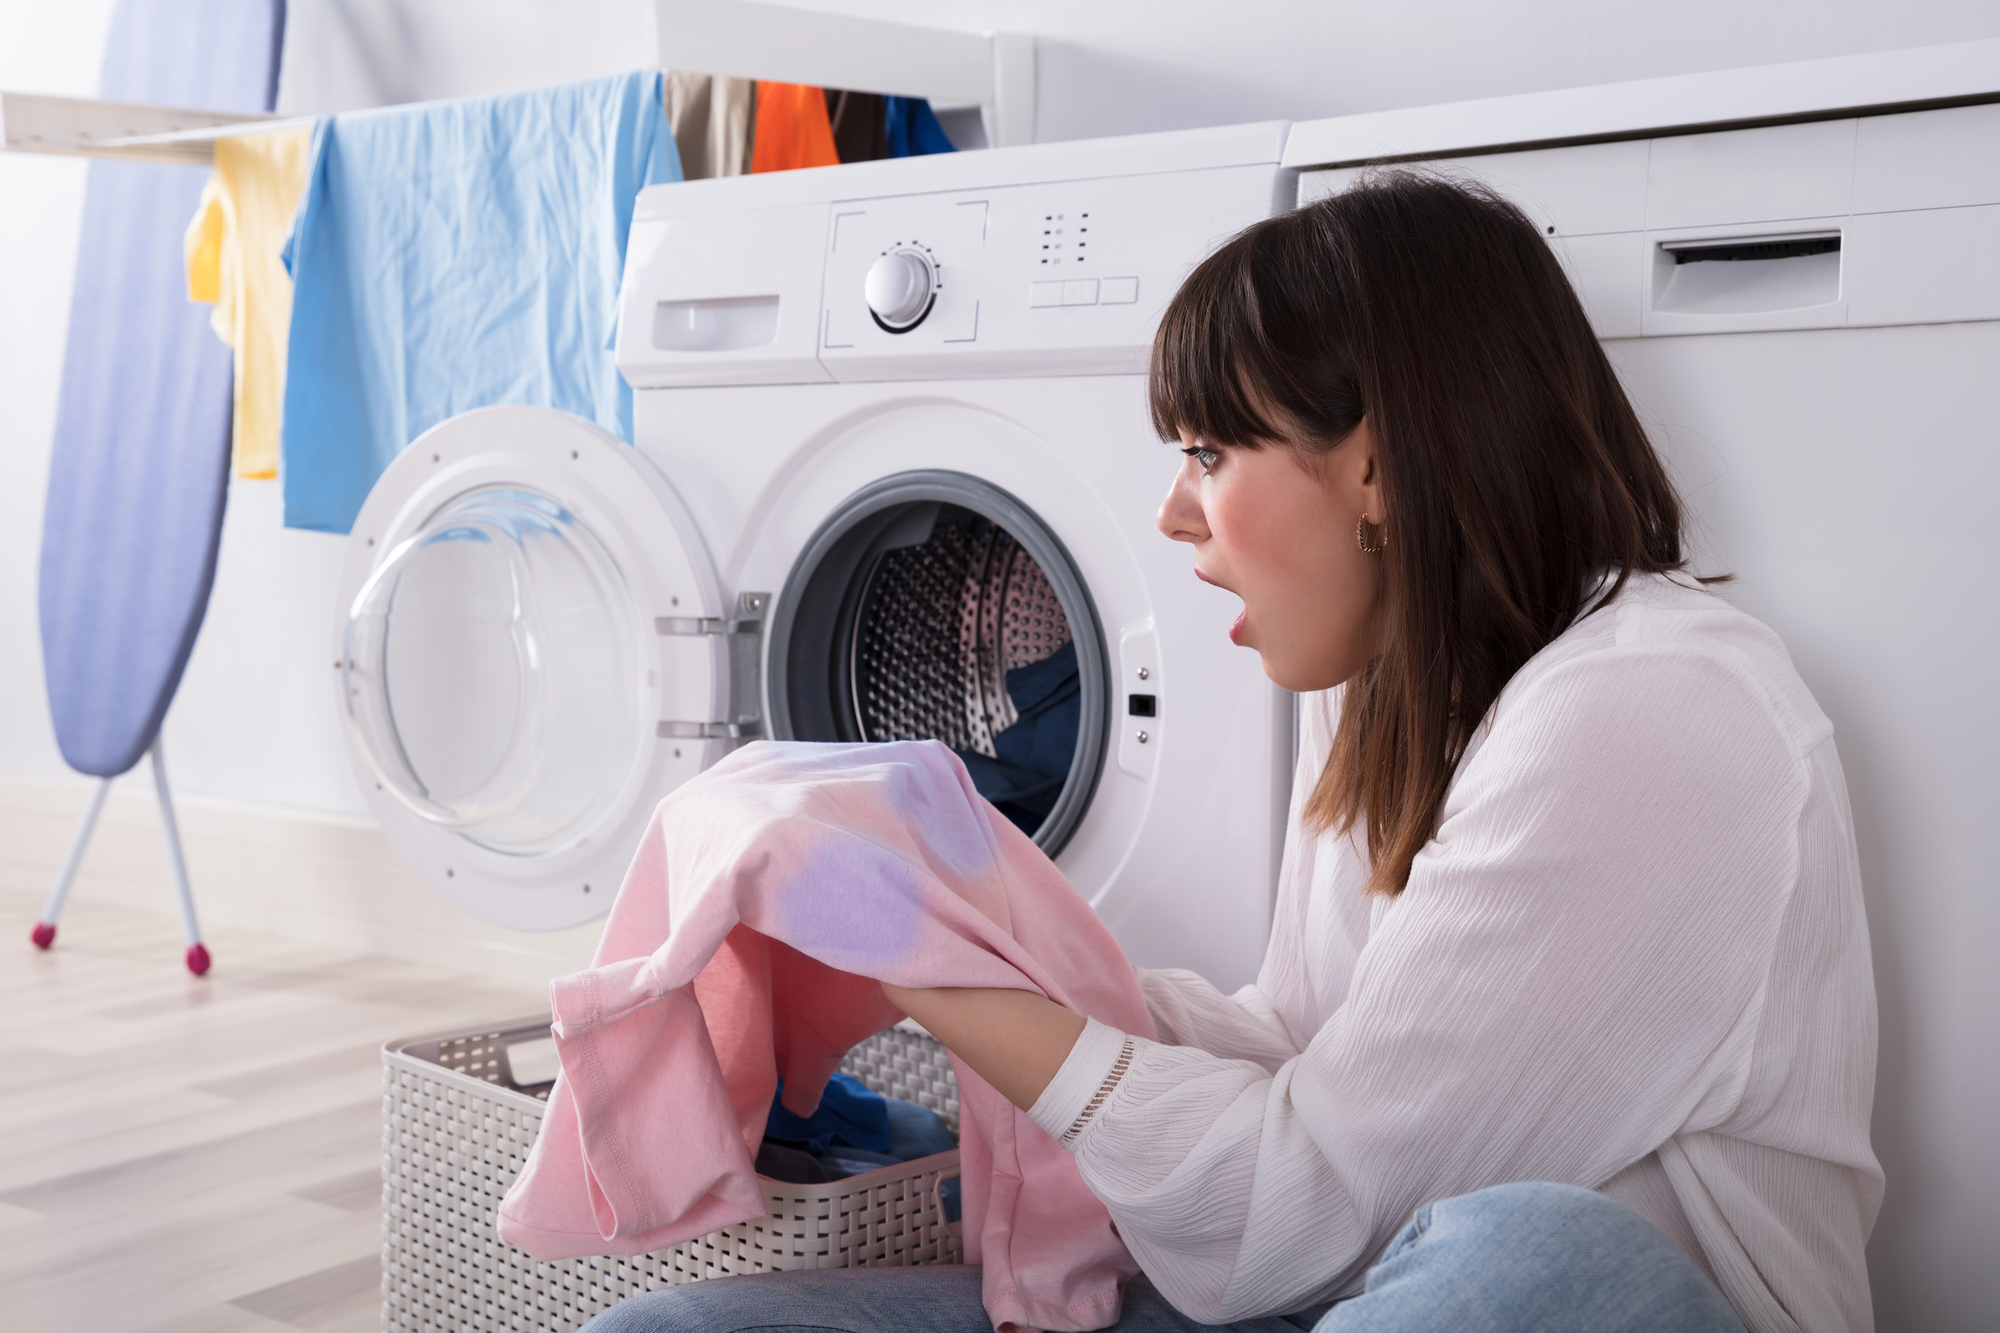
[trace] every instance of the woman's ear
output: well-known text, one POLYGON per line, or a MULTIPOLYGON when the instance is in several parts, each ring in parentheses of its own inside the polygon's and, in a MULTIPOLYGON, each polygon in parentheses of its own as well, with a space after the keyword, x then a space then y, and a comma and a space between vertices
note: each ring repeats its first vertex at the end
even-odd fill
POLYGON ((1369 419, 1365 414, 1334 452, 1337 485, 1358 516, 1365 514, 1373 525, 1384 525, 1387 521, 1377 448, 1369 419))

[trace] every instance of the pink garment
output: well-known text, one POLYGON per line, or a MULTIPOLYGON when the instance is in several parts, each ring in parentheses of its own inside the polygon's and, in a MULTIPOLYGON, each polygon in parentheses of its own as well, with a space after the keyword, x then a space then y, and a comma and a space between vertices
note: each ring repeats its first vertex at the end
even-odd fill
MULTIPOLYGON (((936 741, 868 745, 751 744, 664 800, 630 868, 590 970, 551 983, 560 1070, 537 1143, 499 1210, 499 1236, 541 1260, 653 1251, 765 1212, 752 1164, 779 1075, 791 1110, 808 1115, 847 1049, 901 1017, 875 984, 1026 988, 1129 1033, 1155 1034, 1132 969, 1103 923, 1034 844, 978 795, 957 756, 936 741)), ((967 1261, 983 1264, 983 1302, 997 1329, 1089 1330, 1117 1321, 1123 1282, 1139 1271, 1069 1154, 957 1059, 967 1261)))

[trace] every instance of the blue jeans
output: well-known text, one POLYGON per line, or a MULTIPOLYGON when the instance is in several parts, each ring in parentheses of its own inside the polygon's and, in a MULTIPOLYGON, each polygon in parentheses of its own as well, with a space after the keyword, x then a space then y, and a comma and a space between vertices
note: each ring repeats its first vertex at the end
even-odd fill
MULTIPOLYGON (((1363 1293, 1337 1304, 1217 1326, 1200 1324, 1177 1312, 1143 1276, 1128 1285, 1117 1333, 1201 1333, 1220 1328, 1235 1333, 1558 1333, 1743 1333, 1743 1326, 1720 1292, 1670 1240, 1626 1207, 1592 1191, 1556 1184, 1519 1182, 1425 1205, 1366 1274, 1363 1293)), ((590 1321, 583 1333, 990 1333, 977 1267, 933 1266, 785 1272, 699 1282, 635 1296, 590 1321)))

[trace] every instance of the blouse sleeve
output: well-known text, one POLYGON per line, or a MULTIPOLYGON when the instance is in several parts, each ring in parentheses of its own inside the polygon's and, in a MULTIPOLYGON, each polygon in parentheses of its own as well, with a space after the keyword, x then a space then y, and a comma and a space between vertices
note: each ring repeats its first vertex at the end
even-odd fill
MULTIPOLYGON (((1210 1324, 1300 1309, 1342 1292, 1421 1203, 1516 1179, 1597 1185, 1677 1132, 1714 1126, 1741 1094, 1766 966, 1795 870, 1806 769, 1758 686, 1719 654, 1680 646, 1606 646, 1546 671, 1499 709, 1482 746, 1465 762, 1433 840, 1416 859, 1405 891, 1379 919, 1358 956, 1344 1003, 1301 1052, 1271 1067, 1282 1043, 1258 1044, 1251 1009, 1234 1019, 1197 989, 1175 981, 1169 1022, 1176 1038, 1226 1027, 1241 1058, 1141 1040, 1115 1087, 1074 1138, 1077 1163, 1147 1274, 1183 1313, 1210 1324)), ((1037 1107, 1067 1126, 1081 1108, 1037 1107)))
POLYGON ((1260 987, 1251 984, 1228 996, 1196 973, 1177 969, 1135 969, 1144 1000, 1164 1044, 1193 1047, 1220 1057, 1249 1061, 1273 1073, 1302 1050, 1260 987))

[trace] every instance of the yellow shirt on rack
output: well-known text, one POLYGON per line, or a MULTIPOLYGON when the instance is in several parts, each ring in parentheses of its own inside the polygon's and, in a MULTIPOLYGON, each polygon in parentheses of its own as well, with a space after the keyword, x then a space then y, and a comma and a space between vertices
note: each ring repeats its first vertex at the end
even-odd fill
POLYGON ((267 478, 276 476, 293 286, 280 257, 304 186, 311 132, 302 130, 224 138, 215 142, 215 167, 184 238, 189 299, 214 303, 211 326, 235 352, 233 465, 239 477, 267 478))

